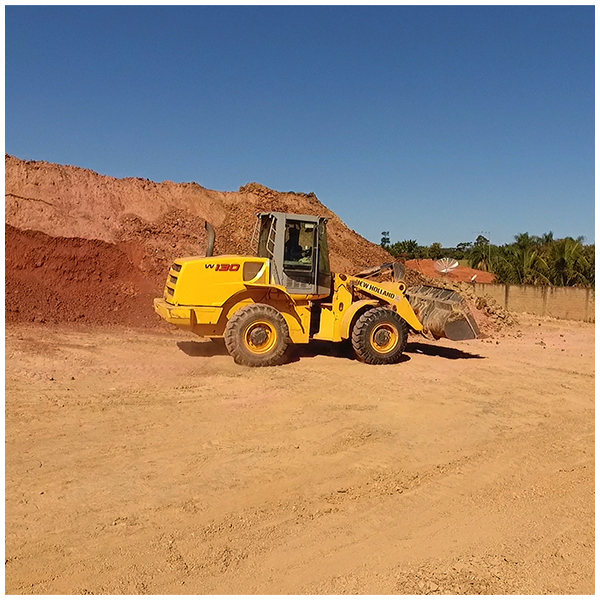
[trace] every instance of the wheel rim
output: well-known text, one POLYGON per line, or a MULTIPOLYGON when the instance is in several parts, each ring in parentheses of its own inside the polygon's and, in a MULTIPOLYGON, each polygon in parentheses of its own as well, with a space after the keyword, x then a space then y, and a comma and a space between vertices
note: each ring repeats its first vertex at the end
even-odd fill
POLYGON ((388 353, 395 349, 399 342, 400 336, 397 328, 389 323, 384 323, 376 326, 371 333, 370 339, 371 345, 378 353, 388 353))
POLYGON ((257 321, 252 323, 245 329, 243 339, 245 345, 253 354, 265 354, 273 349, 277 341, 277 334, 273 325, 265 321, 257 321))

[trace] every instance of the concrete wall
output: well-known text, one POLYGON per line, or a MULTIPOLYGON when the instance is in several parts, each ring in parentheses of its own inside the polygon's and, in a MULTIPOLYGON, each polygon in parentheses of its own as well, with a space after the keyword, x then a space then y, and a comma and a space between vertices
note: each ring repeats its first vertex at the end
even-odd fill
POLYGON ((488 295, 495 299, 501 306, 510 311, 528 313, 541 316, 548 316, 562 319, 595 322, 595 290, 587 288, 555 287, 547 286, 521 285, 487 284, 474 283, 474 290, 477 295, 483 296, 488 295))

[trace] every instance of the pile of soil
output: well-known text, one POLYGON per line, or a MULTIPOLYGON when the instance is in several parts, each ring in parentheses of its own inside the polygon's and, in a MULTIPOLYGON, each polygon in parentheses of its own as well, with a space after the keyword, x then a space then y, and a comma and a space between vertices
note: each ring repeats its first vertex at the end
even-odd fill
POLYGON ((390 255, 379 246, 368 241, 345 225, 338 216, 323 205, 313 193, 278 192, 256 183, 246 184, 237 192, 220 192, 207 189, 196 183, 155 182, 138 178, 117 179, 99 174, 87 169, 37 161, 25 161, 5 154, 5 221, 18 229, 41 231, 54 237, 76 237, 101 240, 111 243, 139 241, 148 246, 147 258, 168 264, 177 256, 203 254, 205 246, 204 222, 208 221, 215 226, 217 233, 215 252, 223 254, 246 254, 253 251, 251 241, 257 213, 263 211, 276 211, 303 214, 312 214, 327 217, 332 267, 336 271, 352 271, 392 260, 390 255))
POLYGON ((278 192, 256 183, 247 184, 237 192, 221 192, 207 189, 196 183, 155 182, 138 178, 119 179, 101 175, 91 170, 39 161, 27 161, 5 154, 6 284, 6 320, 14 322, 47 322, 116 323, 138 326, 160 324, 162 320, 153 312, 152 297, 161 296, 170 264, 177 257, 203 255, 206 247, 205 221, 212 223, 216 230, 215 254, 253 254, 252 237, 258 211, 274 211, 327 216, 332 270, 340 272, 353 272, 392 260, 387 252, 350 229, 312 193, 278 192))
POLYGON ((5 312, 7 321, 44 323, 81 322, 93 324, 120 324, 136 326, 152 326, 157 321, 150 309, 155 290, 151 281, 137 265, 143 249, 133 244, 112 244, 99 240, 89 240, 78 238, 52 237, 38 231, 24 231, 5 224, 5 312))
POLYGON ((441 274, 435 269, 435 261, 431 259, 415 259, 406 261, 406 278, 407 286, 416 285, 428 285, 453 290, 462 296, 476 321, 483 337, 492 335, 507 327, 511 327, 519 323, 514 315, 505 309, 490 295, 479 296, 475 292, 472 283, 493 283, 495 279, 495 274, 467 267, 461 265, 449 273, 441 274))
POLYGON ((444 281, 436 280, 439 286, 455 291, 461 295, 465 300, 479 327, 480 331, 484 336, 488 336, 500 331, 506 327, 511 327, 518 324, 518 321, 513 314, 502 307, 498 303, 492 296, 488 295, 480 296, 475 294, 473 286, 467 283, 461 282, 454 282, 444 281))
MULTIPOLYGON (((155 326, 163 323, 153 310, 152 298, 162 294, 167 272, 173 260, 178 257, 203 255, 206 244, 205 221, 212 223, 216 230, 215 254, 254 254, 252 239, 257 213, 270 211, 327 216, 331 264, 333 272, 355 273, 393 260, 387 252, 350 229, 312 193, 278 192, 256 183, 249 183, 235 192, 221 192, 207 189, 196 183, 155 182, 139 178, 119 179, 102 175, 87 169, 38 161, 26 161, 5 154, 6 284, 6 321, 11 322, 71 322, 141 326, 155 326)), ((423 284, 446 285, 442 280, 430 278, 409 267, 406 276, 407 285, 423 284)), ((496 315, 497 307, 491 307, 492 316, 496 315)))

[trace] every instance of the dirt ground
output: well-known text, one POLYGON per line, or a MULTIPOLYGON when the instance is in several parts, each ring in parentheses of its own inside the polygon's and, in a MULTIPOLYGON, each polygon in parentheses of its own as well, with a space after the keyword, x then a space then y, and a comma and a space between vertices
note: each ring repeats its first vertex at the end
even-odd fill
POLYGON ((394 366, 371 367, 345 357, 339 348, 323 344, 303 349, 290 364, 268 370, 237 367, 221 347, 175 330, 9 325, 6 331, 6 593, 63 594, 255 594, 414 594, 594 594, 594 325, 520 316, 520 325, 492 338, 459 343, 411 338, 404 362, 394 366))

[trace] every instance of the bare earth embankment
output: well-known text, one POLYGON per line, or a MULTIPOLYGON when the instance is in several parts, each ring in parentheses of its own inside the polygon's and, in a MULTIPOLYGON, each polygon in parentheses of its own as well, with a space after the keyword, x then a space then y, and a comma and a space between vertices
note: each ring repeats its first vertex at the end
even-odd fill
POLYGON ((219 346, 172 330, 9 324, 6 337, 6 592, 43 594, 234 593, 390 593, 590 594, 594 593, 594 325, 522 317, 521 324, 489 339, 458 343, 411 338, 404 363, 389 367, 366 366, 339 354, 339 348, 323 345, 303 350, 294 362, 274 369, 248 369, 235 365, 219 346))

